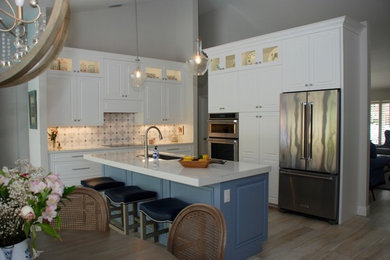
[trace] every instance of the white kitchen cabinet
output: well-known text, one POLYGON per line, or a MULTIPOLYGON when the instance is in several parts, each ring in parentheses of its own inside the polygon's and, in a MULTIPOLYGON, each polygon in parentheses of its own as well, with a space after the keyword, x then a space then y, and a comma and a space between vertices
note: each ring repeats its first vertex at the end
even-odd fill
POLYGON ((341 88, 341 44, 340 29, 334 29, 291 38, 283 41, 284 58, 283 61, 283 92, 341 88))
POLYGON ((170 83, 176 83, 181 84, 183 80, 183 70, 177 66, 171 65, 167 62, 163 64, 162 63, 158 63, 148 62, 148 64, 144 66, 144 70, 146 74, 146 80, 149 81, 153 82, 166 81, 170 83))
POLYGON ((142 123, 147 124, 167 124, 180 123, 183 119, 183 114, 184 106, 183 102, 184 96, 184 88, 183 84, 172 83, 168 82, 145 82, 144 97, 144 113, 139 115, 143 117, 142 123))
POLYGON ((240 113, 239 116, 240 120, 239 131, 239 161, 246 162, 258 163, 272 166, 271 171, 269 174, 269 203, 278 204, 278 191, 279 169, 279 112, 254 112, 250 113, 240 113))
POLYGON ((84 75, 99 76, 103 75, 102 70, 102 58, 95 54, 94 52, 76 49, 68 48, 64 48, 59 57, 54 60, 51 64, 49 69, 52 71, 58 71, 62 73, 78 73, 84 75))
POLYGON ((60 126, 83 125, 103 125, 102 96, 102 78, 98 77, 75 75, 63 75, 57 72, 49 72, 47 78, 47 122, 48 126, 60 126))
POLYGON ((208 101, 209 113, 237 112, 238 108, 237 100, 238 94, 238 71, 232 71, 230 72, 219 73, 213 74, 209 73, 208 84, 208 101))
POLYGON ((56 174, 58 174, 66 186, 76 185, 80 185, 80 180, 84 179, 102 176, 101 164, 96 163, 83 159, 83 154, 87 152, 61 152, 59 153, 53 153, 49 155, 50 171, 56 174))
POLYGON ((223 53, 211 56, 210 58, 209 71, 209 75, 219 73, 225 73, 231 71, 237 70, 237 63, 236 65, 237 56, 236 51, 228 51, 223 53))
POLYGON ((239 58, 240 58, 239 68, 244 69, 256 67, 263 67, 267 65, 274 65, 280 63, 280 54, 279 56, 280 48, 280 43, 278 42, 266 43, 260 42, 250 47, 246 47, 240 50, 240 54, 239 58))
POLYGON ((132 62, 114 59, 105 59, 104 62, 105 78, 104 91, 104 95, 103 108, 104 112, 119 112, 123 113, 130 112, 137 112, 141 111, 141 97, 142 89, 132 86, 130 79, 130 75, 135 69, 136 65, 132 62))
POLYGON ((239 80, 238 101, 239 107, 238 112, 268 111, 279 111, 280 94, 282 90, 282 69, 280 65, 275 66, 257 67, 245 70, 240 70, 238 73, 239 80))

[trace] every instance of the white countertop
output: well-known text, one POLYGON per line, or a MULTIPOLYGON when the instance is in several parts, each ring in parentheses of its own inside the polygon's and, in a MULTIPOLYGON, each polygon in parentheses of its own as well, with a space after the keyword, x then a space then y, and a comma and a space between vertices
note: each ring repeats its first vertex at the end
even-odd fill
POLYGON ((176 160, 159 160, 156 162, 152 159, 146 161, 139 155, 143 155, 143 150, 138 150, 93 154, 85 154, 84 159, 110 166, 135 172, 154 177, 168 180, 197 187, 210 185, 238 179, 253 176, 270 172, 271 166, 249 163, 228 161, 224 164, 211 164, 206 168, 185 168, 176 160))
MULTIPOLYGON (((86 146, 66 147, 62 147, 59 149, 55 148, 55 149, 49 147, 48 149, 48 153, 50 154, 54 153, 71 152, 89 152, 93 153, 93 151, 110 150, 130 149, 143 148, 143 144, 120 144, 114 145, 116 144, 112 145, 94 145, 86 146)), ((178 143, 171 143, 157 144, 149 145, 150 149, 157 145, 159 147, 163 147, 181 145, 187 145, 187 144, 191 145, 194 143, 180 142, 182 143, 176 142, 178 143)))

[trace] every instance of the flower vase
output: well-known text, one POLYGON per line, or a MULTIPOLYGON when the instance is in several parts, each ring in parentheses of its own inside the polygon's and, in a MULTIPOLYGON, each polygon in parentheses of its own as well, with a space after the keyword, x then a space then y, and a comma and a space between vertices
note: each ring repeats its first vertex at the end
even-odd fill
POLYGON ((26 239, 14 245, 1 248, 0 251, 0 260, 23 260, 21 259, 29 260, 31 259, 29 247, 28 243, 28 239, 26 239))

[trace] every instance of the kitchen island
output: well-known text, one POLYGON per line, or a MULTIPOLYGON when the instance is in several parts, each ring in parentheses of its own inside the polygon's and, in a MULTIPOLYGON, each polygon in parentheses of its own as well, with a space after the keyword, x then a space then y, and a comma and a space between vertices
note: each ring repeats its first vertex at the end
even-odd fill
MULTIPOLYGON (((228 161, 224 164, 210 164, 208 168, 183 168, 177 160, 160 160, 156 161, 152 159, 146 160, 142 157, 143 150, 134 150, 132 151, 116 152, 96 154, 85 154, 84 159, 103 164, 103 175, 111 177, 128 185, 136 185, 144 189, 156 191, 159 198, 175 197, 190 203, 207 203, 220 209, 224 215, 227 228, 227 239, 225 255, 225 259, 245 259, 262 251, 262 243, 267 239, 268 231, 268 172, 272 170, 270 166, 247 163, 228 161)), ((166 235, 161 240, 166 242, 166 235)))

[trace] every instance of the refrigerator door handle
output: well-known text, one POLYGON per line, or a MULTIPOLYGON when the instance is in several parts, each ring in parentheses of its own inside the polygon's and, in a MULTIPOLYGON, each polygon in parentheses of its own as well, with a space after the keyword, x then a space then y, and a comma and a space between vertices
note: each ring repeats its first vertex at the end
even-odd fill
POLYGON ((308 103, 309 109, 309 113, 310 113, 308 117, 310 121, 309 120, 308 125, 307 144, 308 149, 307 156, 307 160, 311 160, 312 159, 312 155, 313 137, 313 103, 311 102, 308 103))
POLYGON ((315 175, 306 174, 293 172, 285 170, 280 170, 280 173, 288 175, 303 177, 307 177, 317 179, 327 180, 331 181, 333 180, 333 176, 328 176, 324 177, 315 175))
POLYGON ((301 155, 300 159, 302 160, 306 160, 307 159, 306 156, 306 108, 307 104, 306 102, 302 102, 301 105, 301 119, 302 117, 301 124, 301 135, 302 139, 301 144, 301 155))

